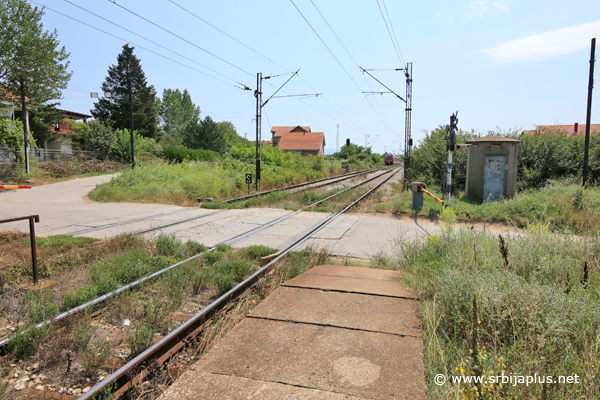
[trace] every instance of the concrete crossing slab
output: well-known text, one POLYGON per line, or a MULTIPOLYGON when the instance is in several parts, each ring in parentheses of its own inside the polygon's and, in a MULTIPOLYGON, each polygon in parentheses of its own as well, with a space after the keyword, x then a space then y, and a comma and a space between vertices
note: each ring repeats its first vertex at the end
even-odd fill
POLYGON ((251 317, 301 323, 306 323, 360 330, 418 337, 422 335, 419 303, 414 300, 349 293, 326 292, 319 290, 301 288, 281 287, 263 301, 250 313, 251 317))
POLYGON ((390 281, 397 282, 400 275, 397 271, 382 269, 358 267, 353 266, 333 265, 326 264, 313 267, 304 273, 309 274, 335 276, 353 278, 390 281))
POLYGON ((246 318, 199 361, 191 367, 191 372, 200 371, 270 382, 274 382, 350 395, 381 399, 425 399, 424 368, 422 358, 422 339, 408 336, 403 337, 389 334, 269 320, 246 318))
POLYGON ((310 277, 315 286, 332 287, 332 280, 348 280, 368 286, 375 295, 282 286, 274 291, 194 365, 161 396, 160 400, 187 399, 344 399, 425 399, 426 391, 423 357, 423 342, 418 301, 386 295, 393 286, 398 293, 403 289, 394 271, 330 265, 316 267, 286 283, 302 278, 310 277))
POLYGON ((352 396, 326 391, 246 378, 199 371, 199 374, 185 374, 166 392, 161 396, 161 400, 198 400, 203 399, 236 400, 248 399, 267 400, 364 400, 363 397, 352 396))
POLYGON ((347 277, 312 274, 304 274, 284 283, 283 286, 294 287, 301 287, 315 289, 345 292, 352 293, 358 293, 403 298, 414 298, 413 294, 397 282, 371 279, 362 279, 347 277))

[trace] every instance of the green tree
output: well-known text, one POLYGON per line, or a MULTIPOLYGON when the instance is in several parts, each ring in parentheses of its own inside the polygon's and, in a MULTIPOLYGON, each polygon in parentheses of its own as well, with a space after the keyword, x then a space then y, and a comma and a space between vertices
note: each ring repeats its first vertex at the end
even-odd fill
POLYGON ((129 129, 130 125, 129 94, 129 77, 131 82, 131 86, 134 130, 144 137, 155 138, 158 132, 157 118, 159 102, 156 96, 156 91, 152 85, 148 86, 140 61, 133 53, 134 48, 125 43, 122 51, 117 58, 117 64, 109 67, 108 74, 102 86, 102 90, 107 93, 111 93, 111 97, 101 98, 94 104, 94 108, 90 113, 98 120, 111 125, 113 129, 129 129))
MULTIPOLYGON (((44 13, 42 9, 32 6, 23 0, 0 0, 0 48, 2 52, 0 56, 0 96, 13 102, 16 95, 19 99, 23 114, 23 123, 24 146, 28 147, 28 111, 32 104, 41 105, 51 100, 60 98, 63 89, 65 89, 72 74, 68 70, 69 63, 67 60, 69 56, 64 47, 59 48, 59 44, 57 31, 51 32, 43 30, 41 19, 44 13)), ((28 156, 25 152, 26 161, 28 156)))
POLYGON ((19 120, 12 121, 11 119, 0 114, 0 145, 2 145, 13 148, 23 148, 23 143, 22 124, 19 120))
POLYGON ((189 124, 186 128, 184 140, 185 145, 190 148, 211 150, 222 153, 226 150, 226 146, 224 138, 223 132, 213 120, 210 116, 206 116, 203 121, 189 124))
POLYGON ((198 121, 200 114, 200 108, 193 103, 190 95, 186 89, 182 92, 178 89, 164 89, 159 109, 159 119, 163 132, 163 137, 160 141, 173 139, 176 141, 182 141, 185 133, 186 126, 191 123, 198 121))
POLYGON ((238 135, 234 125, 228 121, 217 122, 218 129, 222 132, 225 143, 225 151, 229 151, 234 145, 238 147, 246 147, 251 145, 250 141, 238 135))
POLYGON ((73 138, 73 144, 81 150, 90 151, 103 152, 108 157, 112 150, 113 144, 115 140, 115 134, 109 125, 100 122, 96 120, 93 120, 88 123, 73 121, 72 125, 72 129, 76 134, 73 138))
POLYGON ((30 129, 31 135, 39 145, 43 144, 46 140, 50 139, 56 135, 53 125, 59 123, 64 116, 64 112, 60 111, 56 108, 56 103, 53 104, 39 105, 29 114, 30 129))

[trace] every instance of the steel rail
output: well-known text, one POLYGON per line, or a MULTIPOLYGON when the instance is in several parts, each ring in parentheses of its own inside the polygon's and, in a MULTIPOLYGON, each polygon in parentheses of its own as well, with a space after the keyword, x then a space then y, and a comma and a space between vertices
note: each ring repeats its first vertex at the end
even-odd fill
POLYGON ((391 169, 373 177, 367 179, 367 180, 363 181, 358 184, 345 189, 334 194, 326 198, 316 202, 305 208, 307 208, 315 206, 320 204, 336 196, 349 190, 354 189, 357 187, 376 179, 388 173, 394 169, 391 169))
MULTIPOLYGON (((218 211, 210 212, 206 214, 201 215, 182 219, 174 221, 155 227, 144 229, 139 230, 131 233, 132 235, 136 235, 150 232, 162 229, 168 227, 199 219, 217 214, 222 213, 227 210, 220 210, 218 211)), ((214 221, 210 221, 204 223, 204 224, 209 223, 214 221)), ((200 224, 199 226, 204 225, 200 224)))
MULTIPOLYGON (((223 241, 203 252, 195 255, 149 275, 119 288, 115 290, 74 308, 66 311, 48 320, 39 323, 35 326, 24 330, 19 333, 23 334, 33 329, 38 329, 44 326, 52 324, 95 305, 99 304, 116 295, 126 290, 134 288, 149 280, 159 276, 171 270, 176 267, 210 252, 214 251, 219 244, 231 245, 240 242, 248 237, 271 227, 297 215, 303 210, 314 205, 314 203, 292 213, 277 218, 250 230, 229 238, 223 241)), ((0 351, 4 351, 4 345, 11 341, 13 336, 8 337, 0 340, 0 351)), ((375 178, 370 178, 350 188, 359 186, 375 178)), ((329 215, 314 225, 318 225, 329 219, 329 215)), ((164 215, 171 214, 185 210, 176 210, 178 211, 161 214, 164 215)), ((218 212, 215 212, 208 215, 213 215, 218 212)), ((386 173, 376 176, 380 177, 386 173)), ((343 192, 339 192, 335 195, 342 193, 343 192)), ((17 220, 23 219, 19 217, 17 220)))
MULTIPOLYGON (((197 207, 188 208, 166 212, 137 218, 121 222, 117 222, 105 225, 98 227, 94 227, 86 229, 78 230, 65 233, 62 235, 72 235, 86 233, 98 230, 106 229, 112 227, 124 225, 131 223, 142 221, 146 219, 158 217, 188 211, 194 210, 200 208, 199 206, 197 207)), ((44 231, 44 233, 50 232, 58 229, 54 229, 49 231, 44 231)))
POLYGON ((136 383, 148 376, 160 363, 169 359, 188 341, 194 338, 203 327, 206 322, 220 311, 233 299, 238 297, 250 288, 280 260, 290 251, 306 241, 315 233, 321 230, 330 222, 357 204, 395 175, 391 175, 339 212, 329 216, 322 221, 310 232, 301 238, 282 249, 275 258, 191 318, 115 372, 94 387, 80 398, 80 400, 90 400, 115 383, 117 390, 113 393, 118 398, 134 387, 136 383), (135 369, 140 371, 132 380, 129 376, 129 371, 135 369))
POLYGON ((280 191, 293 189, 310 185, 317 183, 338 179, 340 181, 351 178, 357 175, 381 169, 379 168, 373 168, 371 169, 358 171, 339 175, 332 177, 325 178, 313 181, 310 181, 298 184, 285 187, 257 193, 226 200, 222 201, 225 203, 229 203, 237 201, 246 200, 254 197, 261 196, 272 193, 280 191))

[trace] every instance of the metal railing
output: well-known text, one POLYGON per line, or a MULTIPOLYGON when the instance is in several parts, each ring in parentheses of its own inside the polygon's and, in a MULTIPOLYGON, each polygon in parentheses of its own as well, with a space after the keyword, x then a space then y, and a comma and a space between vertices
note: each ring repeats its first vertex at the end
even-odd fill
POLYGON ((31 247, 32 257, 32 262, 33 276, 34 284, 38 285, 38 274, 37 259, 35 239, 35 233, 34 222, 39 222, 39 215, 31 215, 29 216, 19 217, 1 220, 0 219, 0 224, 7 223, 24 220, 29 220, 29 226, 31 247))
MULTIPOLYGON (((103 152, 94 151, 72 150, 40 149, 33 148, 29 150, 30 155, 30 159, 34 159, 41 162, 64 162, 76 159, 104 159, 107 155, 103 152)), ((11 165, 23 163, 24 155, 24 148, 0 147, 0 165, 11 165)))

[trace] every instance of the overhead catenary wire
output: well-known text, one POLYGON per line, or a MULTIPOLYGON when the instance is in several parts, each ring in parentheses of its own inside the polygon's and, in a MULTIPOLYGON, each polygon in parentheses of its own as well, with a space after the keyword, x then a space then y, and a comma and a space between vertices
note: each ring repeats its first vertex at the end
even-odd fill
MULTIPOLYGON (((394 39, 395 34, 394 32, 394 36, 392 36, 392 31, 391 33, 390 28, 389 26, 388 28, 388 23, 383 13, 383 11, 379 2, 379 0, 376 0, 379 9, 385 25, 393 45, 394 49, 403 68, 405 67, 405 63, 403 61, 397 40, 395 42, 394 39)), ((387 12, 387 7, 385 6, 385 2, 382 0, 386 9, 386 14, 387 12)), ((391 24, 391 19, 390 18, 389 25, 393 25, 391 24)), ((389 18, 389 13, 388 15, 388 20, 389 18)), ((393 26, 391 27, 393 31, 393 26)))
MULTIPOLYGON (((226 36, 272 63, 282 68, 290 73, 294 73, 290 69, 270 58, 252 47, 248 45, 211 23, 184 7, 172 0, 169 0, 172 4, 206 24, 226 36)), ((315 109, 323 114, 347 127, 352 130, 361 133, 368 132, 358 125, 340 111, 324 97, 322 97, 323 101, 328 105, 336 112, 354 126, 354 127, 348 125, 344 123, 337 118, 333 117, 319 109, 313 107, 307 103, 303 103, 315 109)), ((315 89, 298 74, 298 76, 302 82, 308 86, 315 93, 318 91, 315 89)), ((269 82, 266 83, 274 87, 276 87, 269 82)), ((284 90, 283 92, 287 94, 284 90)))
MULTIPOLYGON (((335 55, 308 20, 301 11, 296 5, 293 0, 289 0, 312 30, 326 48, 342 69, 354 84, 362 94, 362 90, 360 87, 335 55)), ((369 102, 365 95, 364 97, 374 111, 377 116, 385 126, 389 129, 381 117, 376 111, 374 107, 370 101, 369 102)), ((393 132, 388 132, 393 135, 393 132)))
POLYGON ((145 37, 131 30, 116 23, 93 12, 83 7, 68 0, 64 0, 68 3, 111 24, 116 26, 145 40, 176 55, 194 63, 208 70, 234 82, 240 84, 236 80, 225 75, 196 61, 186 56, 176 52, 171 49, 145 37))
MULTIPOLYGON (((187 43, 208 54, 237 69, 253 77, 253 74, 234 64, 214 54, 190 41, 159 25, 138 14, 119 4, 114 0, 107 0, 111 3, 134 15, 143 20, 170 34, 175 37, 187 43)), ((237 82, 242 85, 244 84, 237 82)))
POLYGON ((77 19, 68 15, 32 0, 30 2, 45 8, 46 9, 70 19, 84 25, 96 30, 105 34, 113 37, 126 43, 129 43, 139 48, 149 52, 158 56, 165 59, 178 64, 192 70, 207 76, 226 84, 240 89, 246 90, 246 89, 237 85, 216 77, 173 59, 156 52, 140 45, 136 44, 129 40, 120 37, 109 32, 103 30, 92 25, 77 19))

